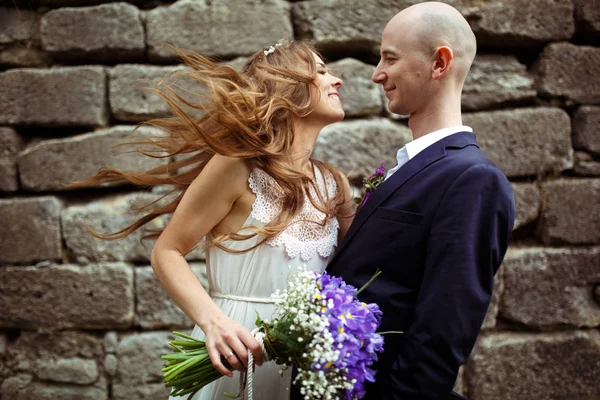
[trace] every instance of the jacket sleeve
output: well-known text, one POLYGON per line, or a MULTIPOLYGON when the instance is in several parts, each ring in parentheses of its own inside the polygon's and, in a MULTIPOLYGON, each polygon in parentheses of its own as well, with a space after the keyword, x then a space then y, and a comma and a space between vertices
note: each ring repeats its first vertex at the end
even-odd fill
POLYGON ((510 184, 502 172, 492 165, 476 165, 463 172, 447 190, 433 218, 427 247, 423 280, 416 304, 414 321, 400 340, 400 350, 392 365, 392 369, 388 384, 390 388, 385 398, 408 400, 447 399, 455 382, 459 368, 468 357, 474 345, 488 308, 493 290, 493 280, 506 252, 514 222, 515 211, 514 198, 510 184))

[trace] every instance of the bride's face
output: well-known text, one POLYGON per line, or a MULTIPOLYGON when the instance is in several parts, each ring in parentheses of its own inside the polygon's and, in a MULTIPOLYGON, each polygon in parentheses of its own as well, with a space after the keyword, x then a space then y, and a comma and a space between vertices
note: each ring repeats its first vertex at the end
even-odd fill
POLYGON ((313 111, 309 114, 308 118, 313 119, 318 119, 328 124, 342 120, 345 114, 342 107, 342 103, 339 97, 339 89, 343 83, 341 79, 332 75, 328 72, 327 68, 323 61, 315 53, 314 55, 317 68, 317 75, 314 80, 315 86, 311 87, 313 102, 313 111))

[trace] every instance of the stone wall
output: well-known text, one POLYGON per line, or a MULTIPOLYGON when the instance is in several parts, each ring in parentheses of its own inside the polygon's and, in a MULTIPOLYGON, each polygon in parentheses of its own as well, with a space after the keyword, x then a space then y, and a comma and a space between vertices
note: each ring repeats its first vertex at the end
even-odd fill
MULTIPOLYGON (((149 160, 124 154, 113 145, 130 138, 134 123, 168 112, 156 96, 140 89, 177 68, 178 61, 163 43, 170 43, 239 65, 244 57, 283 38, 312 38, 324 52, 332 67, 346 82, 341 92, 348 119, 325 129, 319 139, 316 156, 341 168, 356 182, 383 160, 393 166, 395 150, 411 138, 405 120, 390 115, 380 88, 370 81, 384 24, 395 12, 415 2, 410 0, 202 0, 113 2, 100 0, 14 0, 0 7, 0 218, 3 225, 0 244, 0 397, 6 399, 166 399, 167 392, 161 383, 159 354, 166 351, 169 330, 190 328, 190 321, 169 301, 148 264, 150 245, 142 246, 138 233, 119 242, 104 242, 87 234, 83 222, 104 232, 117 230, 136 216, 131 206, 156 198, 157 194, 128 187, 103 187, 87 190, 66 190, 63 185, 92 173, 105 163, 122 169, 149 168, 149 160)), ((517 219, 511 247, 498 277, 492 305, 473 354, 457 380, 457 388, 473 400, 538 399, 600 399, 600 91, 600 2, 584 0, 488 0, 449 0, 466 15, 477 36, 480 49, 463 92, 464 122, 474 128, 482 148, 512 181, 517 201, 517 219)), ((202 254, 192 254, 193 268, 204 280, 202 254)))

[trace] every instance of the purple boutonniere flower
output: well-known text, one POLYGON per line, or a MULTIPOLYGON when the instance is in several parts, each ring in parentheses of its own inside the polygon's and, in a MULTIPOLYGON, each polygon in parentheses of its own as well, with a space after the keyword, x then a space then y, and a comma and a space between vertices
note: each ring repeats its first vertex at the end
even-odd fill
POLYGON ((370 197, 372 192, 385 180, 385 164, 381 162, 381 165, 376 169, 375 173, 368 177, 363 179, 363 185, 365 188, 365 195, 361 198, 356 198, 355 201, 359 205, 357 210, 360 210, 370 197))

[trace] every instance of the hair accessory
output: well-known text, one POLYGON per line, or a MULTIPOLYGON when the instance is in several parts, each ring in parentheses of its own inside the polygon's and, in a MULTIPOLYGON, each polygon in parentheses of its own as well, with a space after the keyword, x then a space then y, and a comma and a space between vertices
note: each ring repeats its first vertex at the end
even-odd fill
POLYGON ((272 44, 269 48, 269 49, 263 51, 264 55, 267 56, 275 52, 276 48, 282 45, 282 43, 278 43, 273 46, 272 44))

